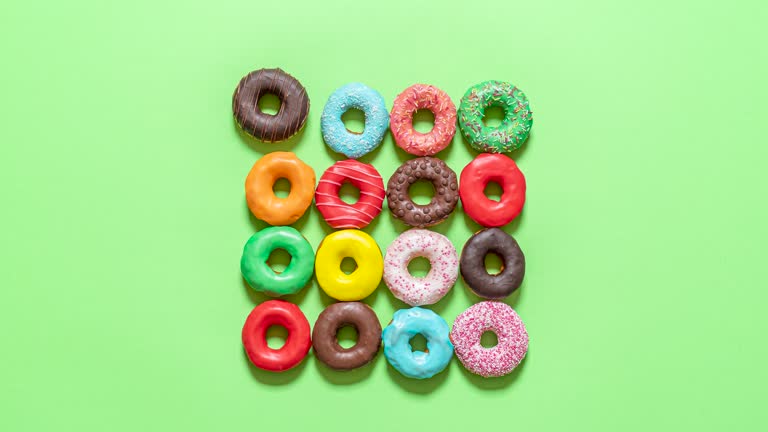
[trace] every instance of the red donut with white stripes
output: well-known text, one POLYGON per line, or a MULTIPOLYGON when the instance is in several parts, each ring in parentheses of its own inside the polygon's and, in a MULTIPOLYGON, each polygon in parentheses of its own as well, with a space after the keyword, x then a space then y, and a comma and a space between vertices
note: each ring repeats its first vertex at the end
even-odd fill
POLYGON ((334 164, 324 172, 319 181, 315 194, 316 205, 326 222, 335 229, 350 228, 360 229, 366 226, 381 212, 385 193, 382 177, 373 166, 352 159, 348 159, 334 164), (348 204, 338 196, 343 183, 348 183, 360 190, 360 198, 355 204, 348 204))

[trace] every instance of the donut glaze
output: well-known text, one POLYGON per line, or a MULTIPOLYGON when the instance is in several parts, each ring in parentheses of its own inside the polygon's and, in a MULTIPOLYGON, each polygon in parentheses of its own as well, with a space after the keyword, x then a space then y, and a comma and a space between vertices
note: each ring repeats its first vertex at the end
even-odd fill
POLYGON ((439 373, 447 367, 453 354, 454 349, 449 337, 449 327, 445 320, 431 310, 416 307, 396 311, 390 324, 383 330, 382 335, 385 356, 390 364, 403 375, 410 378, 423 379, 429 378, 439 373), (409 341, 417 334, 421 334, 426 340, 426 351, 413 351, 409 341))
POLYGON ((412 229, 403 233, 394 240, 387 249, 385 258, 383 279, 395 297, 412 306, 434 304, 447 294, 456 281, 458 273, 458 261, 457 252, 448 238, 438 233, 423 229, 412 229), (429 272, 425 277, 419 278, 412 276, 408 269, 408 265, 415 257, 423 257, 429 260, 431 267, 429 272))
POLYGON ((300 218, 312 202, 315 182, 315 174, 311 167, 303 162, 291 152, 273 152, 265 155, 254 164, 246 179, 245 188, 247 204, 254 216, 272 225, 290 225, 300 218), (290 194, 285 198, 279 198, 274 194, 273 185, 279 178, 285 178, 290 182, 291 186, 290 194))
POLYGON ((350 158, 356 159, 374 150, 381 142, 387 130, 389 123, 389 115, 383 98, 376 90, 372 89, 361 83, 350 83, 336 90, 329 98, 324 108, 321 118, 321 129, 324 140, 331 149, 350 158), (342 120, 342 115, 352 108, 361 110, 365 115, 365 127, 362 133, 351 132, 347 129, 342 120))
POLYGON ((244 248, 241 260, 241 271, 248 284, 255 290, 274 296, 293 294, 301 290, 310 281, 313 271, 314 253, 310 244, 295 228, 285 227, 268 227, 254 234, 247 242, 244 248), (290 255, 291 259, 284 271, 277 273, 268 265, 267 261, 271 253, 277 249, 283 249, 290 255))
POLYGON ((350 159, 335 163, 324 172, 319 181, 315 194, 316 205, 326 222, 335 229, 346 228, 355 228, 360 229, 366 226, 381 212, 385 193, 382 178, 376 169, 371 165, 350 159), (339 191, 346 181, 360 190, 360 198, 355 204, 348 204, 339 197, 339 191))
POLYGON ((485 81, 469 88, 461 100, 458 115, 461 132, 476 151, 497 153, 513 151, 519 148, 528 137, 533 121, 528 99, 521 90, 509 83, 500 81, 485 81), (486 126, 483 121, 486 109, 493 106, 499 107, 504 110, 505 116, 500 125, 496 127, 486 126))
POLYGON ((382 276, 383 268, 383 259, 379 247, 371 236, 360 230, 348 229, 334 232, 324 238, 317 250, 315 264, 315 271, 318 284, 325 293, 335 299, 342 301, 354 301, 361 300, 369 295, 377 288, 382 276), (341 270, 341 264, 344 258, 352 258, 358 266, 351 274, 347 274, 341 270))
POLYGON ((307 354, 311 346, 310 331, 310 324, 297 305, 281 300, 269 300, 254 308, 247 318, 242 331, 242 340, 247 356, 254 365, 260 369, 277 372, 285 371, 298 365, 307 354), (275 325, 286 327, 288 334, 285 343, 280 349, 273 349, 268 346, 266 335, 268 328, 275 325))
POLYGON ((309 111, 309 100, 305 88, 292 76, 278 69, 261 69, 252 72, 241 79, 233 95, 233 112, 236 120, 241 129, 250 135, 262 141, 271 142, 283 141, 296 134, 305 124, 309 111), (276 95, 280 99, 281 105, 276 115, 270 115, 261 111, 258 105, 260 97, 268 93, 276 95))
POLYGON ((460 314, 455 320, 450 334, 450 338, 455 347, 456 356, 469 372, 485 377, 498 377, 508 374, 519 365, 527 353, 529 340, 524 324, 516 312, 510 306, 500 302, 483 301, 472 306, 460 314), (489 348, 483 347, 481 343, 482 333, 490 331, 496 334, 498 342, 496 346, 489 348))
POLYGON ((390 116, 391 131, 397 145, 407 152, 419 156, 434 155, 449 145, 456 131, 456 108, 450 98, 445 92, 434 86, 423 84, 416 84, 409 87, 396 97, 390 116), (434 115, 434 127, 430 132, 421 133, 413 129, 413 116, 419 109, 429 109, 434 115))
POLYGON ((389 179, 387 189, 387 196, 388 206, 393 216, 411 226, 422 228, 438 224, 447 218, 454 209, 458 201, 458 184, 455 172, 439 159, 431 157, 422 157, 406 161, 401 165, 389 179), (415 204, 409 195, 409 188, 420 178, 431 182, 435 192, 434 196, 430 203, 423 205, 415 204))
POLYGON ((488 299, 502 299, 508 296, 520 286, 523 280, 525 272, 525 258, 516 240, 511 236, 498 228, 488 228, 475 233, 466 243, 461 254, 460 268, 462 277, 470 289, 479 296, 488 299), (485 266, 484 259, 488 253, 493 253, 499 256, 503 262, 501 272, 497 274, 489 274, 485 266))
POLYGON ((483 153, 479 155, 462 170, 460 178, 460 185, 459 192, 464 210, 474 221, 485 227, 499 227, 511 222, 522 210, 525 201, 526 185, 525 178, 512 159, 504 155, 483 153), (499 202, 492 200, 485 195, 484 190, 489 182, 497 182, 501 187, 503 191, 499 202))
POLYGON ((317 358, 331 368, 337 370, 351 370, 365 365, 374 359, 381 345, 381 336, 382 328, 375 313, 368 305, 358 302, 343 302, 330 305, 320 314, 315 324, 312 335, 312 340, 314 352, 317 358), (339 345, 337 338, 337 331, 347 325, 353 326, 358 334, 357 343, 349 348, 344 348, 339 345))

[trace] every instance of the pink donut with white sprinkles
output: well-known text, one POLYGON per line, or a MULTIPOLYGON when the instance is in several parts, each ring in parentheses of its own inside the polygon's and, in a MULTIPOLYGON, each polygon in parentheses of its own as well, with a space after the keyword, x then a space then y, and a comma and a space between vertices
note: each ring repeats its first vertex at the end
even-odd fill
POLYGON ((414 84, 406 89, 395 98, 390 116, 390 130, 397 145, 407 152, 419 156, 433 155, 446 148, 451 142, 455 134, 457 113, 456 108, 447 93, 436 87, 424 84, 414 84), (428 109, 434 114, 434 126, 428 133, 420 133, 413 128, 413 116, 419 109, 428 109))
POLYGON ((456 250, 450 240, 441 234, 424 229, 409 229, 396 238, 387 249, 384 264, 383 279, 395 297, 412 306, 417 306, 434 304, 447 294, 456 281, 458 274, 458 258, 456 250), (429 260, 431 268, 428 274, 421 278, 411 275, 408 269, 408 264, 416 257, 423 257, 429 260))
POLYGON ((467 370, 475 374, 485 377, 497 377, 507 375, 520 364, 527 352, 529 340, 524 324, 516 312, 505 303, 493 301, 483 301, 472 306, 459 315, 454 322, 450 337, 455 349, 455 354, 467 370), (481 336, 488 331, 495 333, 499 344, 490 348, 482 347, 481 342, 481 336))

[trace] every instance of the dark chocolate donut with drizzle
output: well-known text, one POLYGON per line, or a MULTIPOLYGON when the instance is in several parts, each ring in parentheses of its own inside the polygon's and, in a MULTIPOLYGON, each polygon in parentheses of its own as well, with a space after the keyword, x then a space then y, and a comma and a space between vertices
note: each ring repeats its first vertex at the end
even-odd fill
POLYGON ((314 352, 318 359, 331 368, 337 370, 351 370, 362 366, 370 362, 377 355, 381 342, 381 336, 382 328, 374 311, 366 304, 359 302, 342 302, 329 305, 319 316, 315 324, 312 336, 314 352), (337 333, 340 328, 348 325, 354 326, 358 334, 357 344, 349 348, 342 348, 337 341, 337 333))
POLYGON ((259 140, 266 142, 276 142, 285 140, 296 134, 305 124, 309 110, 309 100, 306 90, 299 81, 282 70, 278 69, 260 69, 252 72, 241 79, 233 95, 233 113, 238 124, 245 132, 259 140), (277 113, 272 115, 262 112, 258 105, 259 99, 266 94, 275 94, 280 100, 280 107, 277 113))
POLYGON ((503 299, 519 288, 523 280, 525 272, 525 258, 522 251, 514 238, 499 228, 488 228, 475 233, 467 242, 462 251, 460 261, 460 272, 465 282, 472 291, 479 296, 486 299, 498 300, 503 299), (485 266, 485 257, 490 253, 498 255, 502 261, 501 273, 496 274, 489 274, 485 266))
POLYGON ((410 226, 422 228, 438 224, 447 218, 455 208, 459 197, 457 175, 442 160, 432 157, 421 157, 404 162, 388 180, 387 195, 388 207, 394 216, 410 226), (409 187, 421 179, 431 181, 435 194, 430 203, 423 205, 415 204, 409 195, 409 187))

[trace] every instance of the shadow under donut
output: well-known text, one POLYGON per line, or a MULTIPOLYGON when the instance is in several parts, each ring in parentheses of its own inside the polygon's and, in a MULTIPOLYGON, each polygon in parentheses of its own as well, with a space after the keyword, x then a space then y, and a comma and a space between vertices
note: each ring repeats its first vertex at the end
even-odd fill
POLYGON ((445 369, 431 378, 427 379, 415 379, 406 377, 399 372, 387 362, 387 371, 390 378, 400 387, 406 391, 413 394, 420 394, 424 395, 432 393, 438 389, 446 380, 451 368, 450 362, 445 369))
POLYGON ((472 373, 465 369, 459 360, 457 360, 464 376, 472 385, 484 390, 502 390, 507 388, 513 384, 519 377, 529 356, 528 353, 523 360, 510 374, 500 377, 486 378, 472 373))
POLYGON ((351 385, 362 381, 368 378, 374 369, 379 358, 383 356, 381 348, 380 348, 373 360, 364 366, 354 369, 346 371, 339 371, 330 368, 317 358, 313 356, 313 360, 315 364, 315 368, 325 380, 334 385, 351 385))
MULTIPOLYGON (((523 143, 520 148, 511 152, 503 153, 505 155, 513 159, 516 163, 520 163, 523 159, 528 147, 532 145, 534 140, 533 139, 534 136, 532 130, 528 137, 523 143)), ((481 152, 474 149, 466 138, 461 132, 457 126, 456 136, 459 136, 463 144, 469 152, 472 159, 476 158, 481 152)))
POLYGON ((303 288, 298 292, 294 294, 277 297, 270 296, 262 292, 257 291, 250 287, 246 280, 240 274, 240 279, 244 289, 249 298, 254 305, 258 305, 266 301, 278 299, 287 301, 299 305, 302 303, 313 283, 313 278, 311 278, 303 288))
POLYGON ((290 383, 297 379, 303 372, 309 359, 309 354, 298 366, 283 372, 274 372, 262 370, 253 365, 242 347, 241 348, 243 361, 246 363, 252 377, 259 382, 263 384, 277 386, 285 385, 290 383))
POLYGON ((241 142, 252 150, 262 155, 273 152, 280 151, 293 151, 293 149, 301 140, 311 120, 309 117, 302 128, 294 135, 285 141, 275 142, 265 142, 257 139, 250 135, 241 128, 234 117, 233 115, 231 119, 234 128, 241 140, 241 142))

